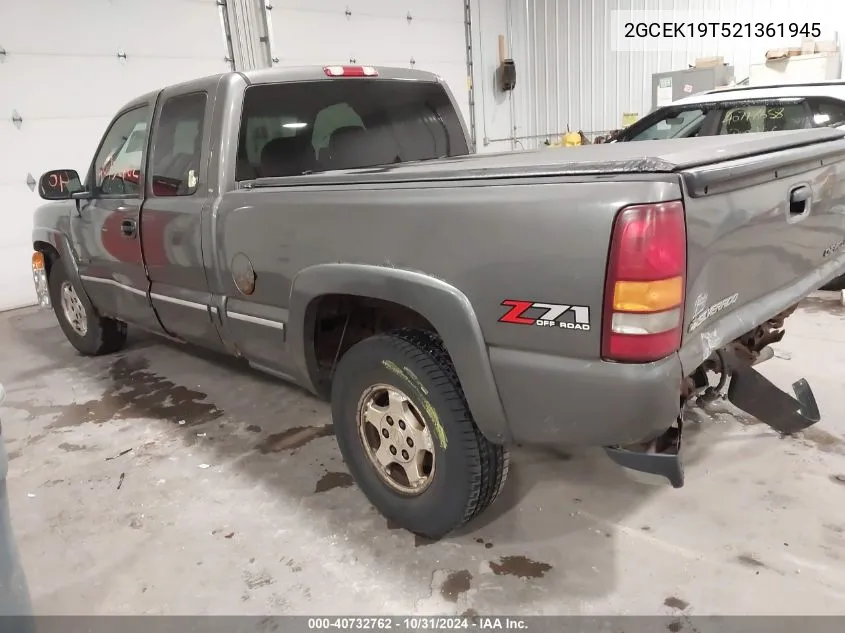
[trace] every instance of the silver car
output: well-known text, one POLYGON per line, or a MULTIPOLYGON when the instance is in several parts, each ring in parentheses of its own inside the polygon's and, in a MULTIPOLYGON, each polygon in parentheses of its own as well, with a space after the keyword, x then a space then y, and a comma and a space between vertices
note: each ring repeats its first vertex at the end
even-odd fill
MULTIPOLYGON (((10 616, 31 615, 31 603, 25 576, 20 561, 11 527, 6 485, 6 479, 9 461, 2 435, 2 419, 0 419, 0 616, 10 616)), ((20 626, 13 625, 13 631, 25 630, 30 623, 21 621, 16 623, 20 626)), ((5 391, 0 383, 0 406, 5 398, 5 391)))

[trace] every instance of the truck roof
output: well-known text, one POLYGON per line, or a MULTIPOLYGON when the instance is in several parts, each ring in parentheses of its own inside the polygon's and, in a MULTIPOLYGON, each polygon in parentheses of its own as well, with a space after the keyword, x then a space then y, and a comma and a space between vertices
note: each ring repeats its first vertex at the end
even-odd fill
MULTIPOLYGON (((336 79, 326 75, 324 68, 335 64, 326 64, 326 66, 311 65, 307 66, 266 68, 239 72, 250 84, 257 84, 302 81, 327 80, 336 79)), ((376 70, 378 74, 375 78, 382 79, 390 79, 411 80, 431 82, 439 80, 439 76, 433 73, 419 70, 405 68, 384 66, 376 66, 364 64, 337 64, 337 66, 349 66, 356 67, 367 66, 376 70)))
POLYGON ((233 71, 195 78, 190 80, 169 85, 140 95, 123 105, 119 111, 123 111, 146 102, 154 101, 159 92, 167 88, 173 88, 195 83, 216 82, 235 75, 242 77, 250 84, 265 84, 304 81, 335 80, 344 80, 344 77, 328 77, 324 69, 330 66, 345 67, 359 67, 363 66, 376 69, 377 75, 366 79, 381 79, 428 82, 438 82, 442 81, 441 77, 433 73, 419 70, 398 67, 382 66, 375 66, 363 64, 328 64, 324 66, 312 65, 307 66, 283 67, 242 71, 233 71))
POLYGON ((753 99, 801 97, 830 97, 845 100, 845 81, 839 80, 830 80, 826 81, 798 84, 789 84, 733 87, 729 88, 719 88, 680 99, 671 103, 672 106, 705 103, 715 103, 727 101, 753 99))

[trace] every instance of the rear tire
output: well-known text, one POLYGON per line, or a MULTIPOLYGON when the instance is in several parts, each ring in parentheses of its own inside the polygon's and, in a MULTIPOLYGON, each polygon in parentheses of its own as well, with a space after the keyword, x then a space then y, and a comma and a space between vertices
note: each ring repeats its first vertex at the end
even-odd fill
POLYGON ((506 448, 486 439, 473 421, 456 373, 439 337, 429 331, 401 330, 365 339, 353 346, 340 360, 333 380, 331 401, 333 422, 340 451, 355 481, 370 501, 387 519, 412 532, 431 539, 439 539, 479 515, 491 505, 503 488, 509 470, 509 455, 506 448), (422 474, 425 480, 412 487, 409 472, 422 474), (398 461, 385 467, 392 451, 398 461))
POLYGON ((108 317, 102 317, 98 314, 85 293, 71 279, 60 258, 53 262, 48 279, 51 303, 61 328, 69 342, 83 355, 96 356, 116 352, 124 347, 127 339, 127 327, 125 323, 108 317))

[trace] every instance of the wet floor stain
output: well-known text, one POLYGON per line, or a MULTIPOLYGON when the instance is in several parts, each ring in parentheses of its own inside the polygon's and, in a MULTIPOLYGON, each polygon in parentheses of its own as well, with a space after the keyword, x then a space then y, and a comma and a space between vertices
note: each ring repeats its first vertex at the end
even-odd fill
POLYGON ((845 439, 818 428, 812 427, 802 432, 798 435, 804 442, 824 452, 840 454, 845 455, 845 439))
POLYGON ((132 514, 128 516, 129 522, 128 524, 130 528, 135 529, 141 529, 144 524, 143 519, 143 515, 132 514))
POLYGON ((245 571, 243 575, 244 581, 249 590, 253 590, 262 587, 271 585, 275 583, 275 579, 266 571, 256 572, 245 571))
POLYGON ((546 563, 536 561, 520 555, 521 556, 505 556, 500 558, 498 562, 490 561, 489 565, 494 574, 499 575, 510 575, 525 579, 534 579, 544 577, 546 573, 552 569, 552 566, 546 563))
POLYGON ((321 426, 305 427, 294 427, 283 432, 270 435, 263 441, 255 447, 260 453, 265 454, 297 449, 316 439, 333 435, 334 431, 331 424, 321 426))
POLYGON ((102 424, 110 421, 137 418, 155 418, 182 425, 193 425, 202 424, 221 417, 223 413, 214 405, 205 401, 207 394, 178 385, 148 370, 149 364, 145 358, 118 358, 108 370, 108 386, 102 397, 84 402, 64 405, 39 405, 28 402, 7 402, 8 406, 26 411, 29 421, 41 416, 56 416, 46 428, 53 429, 72 427, 87 423, 102 424))
POLYGON ((321 493, 336 488, 345 488, 353 486, 354 481, 352 477, 349 473, 341 472, 326 472, 318 481, 315 488, 315 493, 321 493))
POLYGON ((830 476, 830 480, 834 483, 842 485, 845 485, 845 475, 841 474, 835 474, 830 476))
POLYGON ((251 424, 246 427, 246 431, 253 433, 261 433, 263 429, 259 425, 251 424))
POLYGON ((751 568, 764 568, 767 566, 755 556, 752 554, 743 554, 738 556, 737 557, 737 561, 744 566, 751 568))
POLYGON ((471 585, 472 576, 468 570, 462 570, 450 573, 441 586, 440 592, 442 597, 446 600, 453 603, 457 603, 460 597, 470 589, 471 585))
POLYGON ((479 544, 483 545, 487 550, 495 546, 492 542, 486 541, 482 538, 477 538, 476 541, 479 544))
POLYGON ((664 605, 670 608, 682 611, 689 607, 689 603, 679 598, 674 596, 669 596, 664 601, 664 605))
POLYGON ((15 450, 9 451, 7 454, 8 459, 10 462, 15 460, 21 457, 23 453, 22 452, 21 450, 17 449, 15 450))
POLYGON ((845 526, 832 524, 825 524, 824 527, 828 530, 833 532, 837 534, 845 534, 845 526))
POLYGON ((66 452, 78 452, 88 450, 88 446, 74 444, 63 442, 58 445, 58 448, 66 452))

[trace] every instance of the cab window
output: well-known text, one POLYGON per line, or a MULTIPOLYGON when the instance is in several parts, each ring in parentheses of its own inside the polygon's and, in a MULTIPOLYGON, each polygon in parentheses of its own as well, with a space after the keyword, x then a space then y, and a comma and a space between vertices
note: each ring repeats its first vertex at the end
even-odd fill
POLYGON ((146 105, 124 113, 116 119, 106 134, 94 162, 93 183, 92 193, 96 196, 140 196, 146 147, 150 110, 146 105))
POLYGON ((201 149, 207 97, 204 92, 176 96, 168 99, 163 105, 153 140, 151 167, 151 184, 152 194, 157 197, 184 196, 193 195, 197 191, 200 173, 201 149))
POLYGON ((742 105, 724 109, 721 116, 718 134, 734 134, 768 132, 773 131, 802 129, 810 126, 807 112, 803 103, 792 103, 790 104, 762 104, 742 105))
POLYGON ((699 132, 706 116, 705 110, 698 108, 682 110, 674 109, 666 113, 666 115, 644 129, 627 139, 631 141, 668 139, 696 136, 699 132))
POLYGON ((809 99, 810 107, 813 114, 813 123, 818 126, 837 126, 845 123, 845 103, 833 100, 819 99, 809 99))
POLYGON ((245 92, 237 159, 236 179, 240 181, 253 178, 288 176, 332 170, 353 169, 467 154, 469 149, 460 118, 443 86, 436 82, 358 79, 333 81, 311 81, 283 84, 252 85, 245 92))

